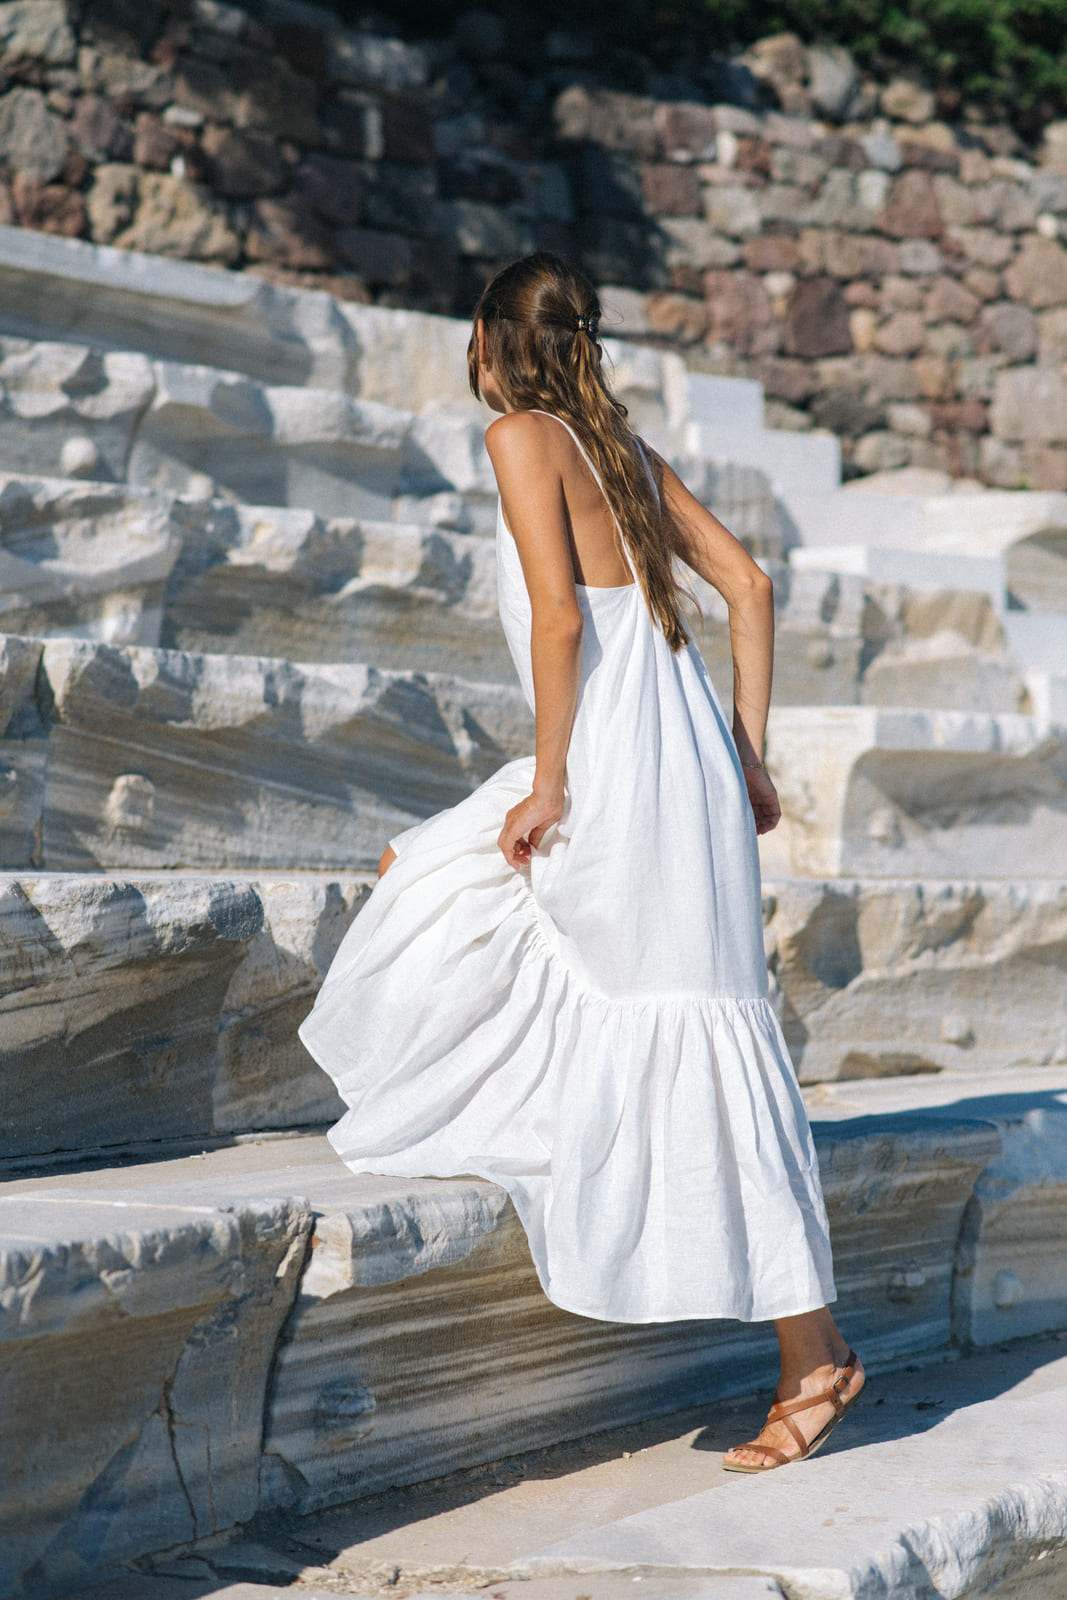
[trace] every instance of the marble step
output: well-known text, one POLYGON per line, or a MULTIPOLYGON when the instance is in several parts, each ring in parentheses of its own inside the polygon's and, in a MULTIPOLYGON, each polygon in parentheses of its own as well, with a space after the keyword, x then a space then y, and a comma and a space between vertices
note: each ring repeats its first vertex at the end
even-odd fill
MULTIPOLYGON (((0 476, 0 625, 9 633, 88 638, 107 643, 289 656, 298 660, 366 660, 397 669, 451 671, 492 681, 515 681, 497 614, 495 541, 435 525, 319 515, 300 508, 243 505, 121 485, 9 475, 0 476)), ((859 592, 842 599, 839 580, 824 575, 779 585, 800 622, 784 646, 802 677, 794 691, 848 694, 843 681, 872 647, 859 592), (814 640, 824 646, 813 667, 810 657, 814 640)), ((767 494, 757 475, 707 467, 704 485, 717 505, 726 501, 757 534, 767 510, 767 494)), ((971 636, 959 648, 973 647, 1005 679, 1000 694, 1022 693, 994 628, 963 601, 958 625, 971 636)))
MULTIPOLYGON (((0 334, 0 454, 9 472, 106 480, 201 498, 212 495, 247 504, 299 507, 322 516, 429 522, 461 531, 491 534, 496 526, 496 488, 482 436, 488 416, 457 407, 423 412, 338 391, 257 381, 246 374, 181 360, 157 361, 134 349, 101 351, 90 344, 27 340, 0 334)), ((762 555, 781 555, 786 532, 768 478, 753 465, 731 466, 728 456, 694 458, 669 450, 692 489, 762 555)))
POLYGON ((0 874, 0 1081, 5 1109, 0 1157, 137 1146, 159 1139, 225 1137, 243 1130, 326 1124, 344 1111, 334 1087, 308 1055, 296 1035, 352 916, 371 888, 367 875, 131 875, 0 874))
MULTIPOLYGON (((323 517, 299 508, 246 506, 120 485, 0 475, 0 623, 7 632, 203 651, 284 656, 297 660, 364 660, 396 670, 450 671, 492 682, 514 682, 514 669, 497 619, 495 542, 431 525, 323 517)), ((777 623, 775 696, 777 704, 903 703, 1007 711, 1019 710, 1028 692, 1022 672, 1033 666, 1046 671, 1057 617, 1050 613, 997 612, 979 584, 971 592, 956 587, 947 571, 941 588, 926 589, 910 584, 903 555, 892 571, 853 574, 797 565, 797 557, 819 552, 793 551, 790 566, 763 558, 775 582, 777 623)), ((724 696, 732 680, 725 606, 717 593, 691 573, 687 576, 701 613, 691 618, 695 634, 724 696)), ((744 476, 724 468, 715 482, 714 503, 730 502, 750 527, 759 527, 760 501, 746 502, 744 476)))
POLYGON ((724 456, 736 462, 760 467, 769 477, 775 492, 788 508, 795 497, 825 497, 835 494, 841 486, 841 446, 836 436, 822 431, 802 432, 768 429, 764 423, 764 388, 758 381, 692 373, 687 375, 687 445, 692 454, 724 456))
POLYGON ((446 1584, 461 1586, 464 1600, 489 1591, 500 1600, 617 1600, 648 1593, 657 1600, 824 1600, 914 1600, 917 1594, 964 1600, 1062 1600, 1067 1522, 1055 1444, 1067 1420, 1067 1361, 1061 1334, 869 1372, 865 1397, 822 1452, 801 1471, 742 1481, 720 1468, 719 1452, 753 1433, 766 1408, 764 1396, 712 1403, 641 1424, 630 1424, 418 1486, 296 1519, 277 1519, 197 1544, 187 1556, 150 1562, 151 1576, 116 1573, 83 1600, 284 1600, 294 1582, 314 1600, 338 1591, 384 1596, 402 1586, 426 1600, 446 1584), (637 1537, 669 1533, 652 1566, 633 1563, 637 1537), (1034 1455, 1019 1445, 1016 1410, 1027 1414, 1034 1455))
POLYGON ((296 664, 284 659, 175 652, 62 639, 45 641, 0 636, 0 717, 5 806, 0 813, 0 864, 76 871, 102 867, 363 869, 375 866, 390 834, 462 798, 509 759, 531 750, 532 720, 518 688, 348 664, 296 664))
POLYGON ((783 822, 760 840, 764 873, 772 875, 951 878, 969 875, 1062 878, 1062 863, 1067 857, 1067 727, 1032 716, 965 711, 867 707, 778 707, 772 707, 767 729, 767 761, 782 800, 783 822))
MULTIPOLYGON (((336 300, 326 293, 266 283, 257 276, 0 226, 0 332, 27 340, 83 343, 105 351, 139 351, 156 360, 222 367, 268 384, 336 391, 412 412, 445 411, 485 423, 490 415, 471 398, 465 356, 471 325, 465 320, 336 300)), ((677 354, 607 339, 615 387, 638 431, 663 451, 683 451, 688 395, 684 361, 677 354)))
MULTIPOLYGON (((7 1587, 43 1588, 87 1581, 94 1568, 205 1537, 270 1507, 306 1513, 395 1485, 742 1391, 771 1377, 771 1332, 727 1324, 612 1325, 569 1316, 550 1305, 537 1286, 521 1229, 502 1191, 478 1179, 394 1181, 350 1175, 320 1138, 261 1139, 147 1163, 9 1177, 0 1190, 4 1296, 0 1313, 0 1361, 19 1381, 1 1384, 5 1439, 22 1466, 0 1505, 7 1587), (241 1405, 219 1402, 237 1388, 241 1405)), ((1034 1116, 1024 1094, 971 1118, 966 1101, 938 1110, 878 1114, 815 1127, 836 1253, 841 1321, 872 1366, 946 1346, 951 1337, 1004 1339, 1027 1323, 1057 1327, 1067 1318, 1067 1260, 1058 1223, 1066 1185, 1063 1093, 1040 1091, 1034 1116), (1001 1262, 1010 1235, 1015 1286, 1006 1307, 1001 1262)))
MULTIPOLYGON (((372 878, 356 873, 135 873, 0 873, 0 1158, 34 1160, 56 1152, 121 1151, 158 1139, 206 1138, 329 1123, 343 1111, 332 1084, 306 1053, 296 1035, 341 939, 369 892, 372 878)), ((769 880, 764 887, 765 937, 773 996, 801 1081, 823 1096, 874 1093, 880 1080, 902 1081, 907 1097, 974 1093, 972 1080, 989 1084, 1004 1075, 1060 1070, 1067 1064, 1067 891, 1058 883, 1009 884, 996 880, 942 883, 769 880)))
POLYGON ((904 474, 881 474, 857 481, 833 493, 800 493, 785 502, 793 527, 790 543, 823 552, 823 558, 832 561, 834 548, 913 552, 919 567, 938 558, 954 558, 967 565, 976 562, 1003 562, 1006 585, 1016 602, 1033 609, 1067 610, 1067 494, 1050 491, 1020 491, 957 486, 947 476, 932 485, 904 474))
MULTIPOLYGON (((391 832, 460 799, 508 760, 532 750, 532 718, 517 686, 365 666, 102 645, 91 641, 0 636, 0 758, 4 765, 4 803, 0 815, 0 865, 76 871, 102 867, 336 869, 373 866, 391 832)), ((1064 730, 1020 714, 846 706, 773 708, 768 727, 768 763, 779 785, 785 819, 763 842, 764 869, 773 875, 927 877, 1055 875, 1065 848, 1064 730)))
POLYGON ((1067 1422, 1067 1360, 1059 1343, 940 1368, 929 1366, 870 1381, 870 1393, 841 1428, 842 1438, 797 1473, 777 1472, 747 1480, 709 1470, 710 1487, 574 1533, 513 1559, 510 1570, 516 1577, 596 1582, 619 1597, 637 1577, 651 1591, 685 1580, 708 1583, 709 1600, 731 1582, 765 1583, 770 1593, 798 1600, 910 1600, 926 1595, 955 1600, 1058 1600, 1067 1590, 1067 1473, 1063 1472, 1062 1431, 1067 1422))

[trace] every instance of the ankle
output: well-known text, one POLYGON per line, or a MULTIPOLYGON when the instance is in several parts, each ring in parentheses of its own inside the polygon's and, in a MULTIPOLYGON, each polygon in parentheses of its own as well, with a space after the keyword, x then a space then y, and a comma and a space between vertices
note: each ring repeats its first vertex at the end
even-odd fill
POLYGON ((781 1399, 787 1400, 828 1387, 834 1382, 847 1362, 850 1351, 846 1344, 840 1349, 827 1350, 815 1364, 791 1364, 781 1369, 777 1393, 781 1399))

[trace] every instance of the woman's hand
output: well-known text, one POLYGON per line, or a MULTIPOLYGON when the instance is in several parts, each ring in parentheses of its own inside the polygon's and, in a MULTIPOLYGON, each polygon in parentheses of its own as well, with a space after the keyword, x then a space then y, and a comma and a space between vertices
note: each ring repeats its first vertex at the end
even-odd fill
POLYGON ((757 834, 761 835, 771 831, 777 826, 782 814, 781 805, 774 784, 765 768, 743 767, 747 790, 755 821, 757 834))
POLYGON ((498 845, 509 865, 516 869, 529 863, 533 850, 537 848, 548 829, 561 819, 564 807, 563 792, 549 794, 532 793, 507 812, 504 826, 498 838, 498 845))

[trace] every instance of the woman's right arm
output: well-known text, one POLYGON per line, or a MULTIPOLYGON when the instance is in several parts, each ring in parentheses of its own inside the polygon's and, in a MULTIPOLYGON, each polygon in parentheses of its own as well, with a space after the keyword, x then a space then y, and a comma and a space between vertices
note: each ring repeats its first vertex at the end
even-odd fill
POLYGON ((506 521, 516 545, 531 605, 531 658, 535 705, 535 771, 531 794, 508 812, 498 844, 511 866, 527 863, 549 827, 559 820, 563 812, 567 754, 578 700, 583 623, 576 590, 562 482, 557 459, 561 431, 552 420, 530 413, 511 413, 491 424, 486 434, 486 444, 496 477, 506 521))
POLYGON ((761 761, 772 685, 774 634, 773 583, 727 528, 694 497, 668 463, 652 451, 655 460, 668 535, 677 556, 722 594, 728 608, 733 671, 733 734, 744 773, 758 833, 770 831, 781 818, 781 809, 774 787, 761 761))

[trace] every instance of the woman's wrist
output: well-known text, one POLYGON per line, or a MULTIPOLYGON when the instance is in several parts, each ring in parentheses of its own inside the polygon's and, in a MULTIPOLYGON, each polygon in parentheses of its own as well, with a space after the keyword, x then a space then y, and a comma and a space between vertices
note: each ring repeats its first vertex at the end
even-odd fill
POLYGON ((531 788, 532 793, 538 800, 550 803, 562 803, 564 798, 565 782, 563 777, 555 778, 548 778, 535 774, 531 788))

